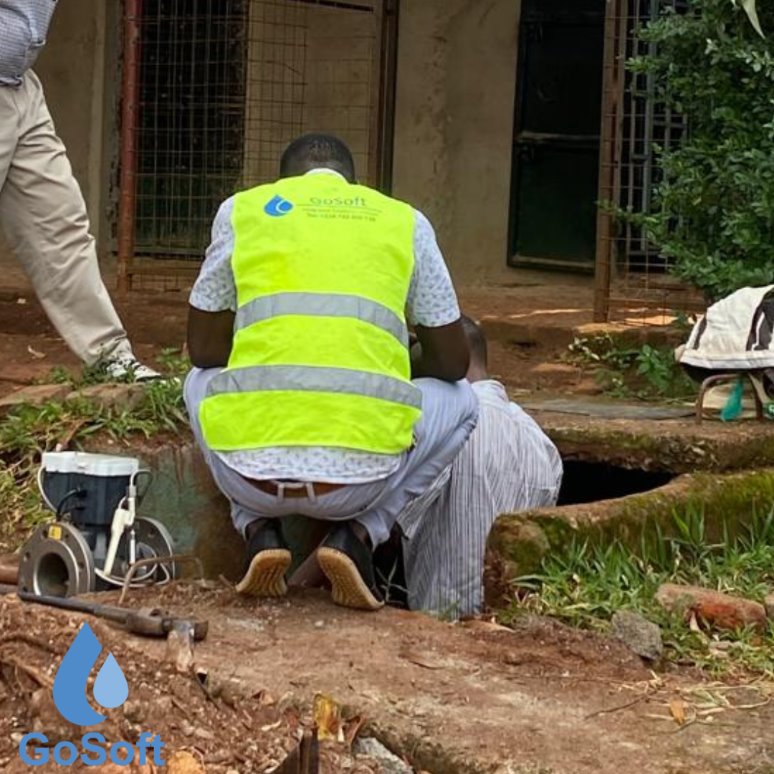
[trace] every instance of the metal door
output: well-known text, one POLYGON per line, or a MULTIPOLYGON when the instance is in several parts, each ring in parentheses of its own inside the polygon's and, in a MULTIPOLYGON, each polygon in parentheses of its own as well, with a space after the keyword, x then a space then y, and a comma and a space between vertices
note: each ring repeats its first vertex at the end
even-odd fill
POLYGON ((513 265, 549 265, 593 270, 595 256, 597 196, 598 192, 605 5, 604 0, 524 0, 521 23, 518 86, 515 123, 510 253, 513 265))

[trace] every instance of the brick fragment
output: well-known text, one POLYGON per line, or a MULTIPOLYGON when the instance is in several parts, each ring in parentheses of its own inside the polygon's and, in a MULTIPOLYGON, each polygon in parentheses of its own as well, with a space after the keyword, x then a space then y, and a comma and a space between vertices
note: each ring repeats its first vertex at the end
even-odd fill
POLYGON ((687 621, 694 614, 699 622, 718 629, 734 630, 750 626, 761 629, 767 625, 766 608, 759 603, 746 599, 698 587, 673 584, 666 584, 661 586, 656 595, 656 600, 669 612, 684 616, 687 621))

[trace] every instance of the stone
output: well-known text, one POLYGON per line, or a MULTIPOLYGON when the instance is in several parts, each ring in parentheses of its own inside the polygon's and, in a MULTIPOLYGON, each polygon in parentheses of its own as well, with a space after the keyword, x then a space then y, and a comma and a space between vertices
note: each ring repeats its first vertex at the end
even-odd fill
POLYGON ((145 703, 138 700, 128 700, 123 706, 123 713, 126 719, 131 723, 138 724, 142 724, 147 719, 147 707, 145 703))
POLYGON ((661 628, 636 612, 628 611, 617 611, 612 619, 612 630, 615 637, 626 645, 631 650, 642 658, 655 662, 661 659, 664 649, 661 628))
POLYGON ((181 674, 189 673, 192 669, 194 661, 194 648, 193 627, 188 624, 182 627, 173 629, 168 635, 166 651, 166 655, 167 661, 174 665, 177 672, 181 674))
POLYGON ((192 736, 195 732, 195 727, 191 723, 185 720, 180 724, 180 729, 184 736, 188 737, 192 736))
POLYGON ((68 385, 35 385, 22 388, 0 399, 0 416, 6 414, 13 409, 22 405, 40 406, 49 402, 63 401, 71 391, 68 385))
POLYGON ((144 385, 140 384, 97 384, 70 392, 67 397, 68 400, 86 400, 102 409, 109 409, 116 408, 131 411, 137 409, 142 403, 145 398, 146 392, 144 385))
POLYGON ((774 593, 765 598, 764 602, 764 606, 766 610, 767 615, 769 619, 774 620, 774 593))
POLYGON ((724 630, 735 630, 750 626, 762 630, 767 624, 766 608, 759 603, 746 599, 698 587, 673 584, 666 584, 660 587, 656 595, 657 602, 667 611, 681 615, 688 621, 693 614, 700 621, 711 627, 724 630))
POLYGON ((380 742, 373 738, 359 738, 356 742, 353 748, 356 755, 361 755, 369 757, 375 761, 380 765, 382 774, 413 774, 413 769, 401 759, 389 750, 380 742))

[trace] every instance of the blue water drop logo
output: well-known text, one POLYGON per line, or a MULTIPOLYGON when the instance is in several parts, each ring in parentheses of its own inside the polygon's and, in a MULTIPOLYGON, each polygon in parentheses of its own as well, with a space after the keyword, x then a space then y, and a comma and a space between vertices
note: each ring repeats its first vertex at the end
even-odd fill
POLYGON ((283 217, 293 211, 294 205, 289 201, 278 195, 277 195, 265 206, 264 210, 266 214, 272 217, 283 217))
POLYGON ((93 690, 95 700, 101 706, 108 709, 112 709, 122 706, 128 698, 128 685, 121 669, 113 655, 109 654, 105 662, 96 677, 93 690))
MULTIPOLYGON (((62 716, 72 724, 82 726, 93 726, 104 722, 106 716, 94 710, 87 699, 88 679, 102 652, 103 647, 88 624, 84 624, 63 659, 57 672, 53 687, 53 697, 55 705, 62 716)), ((128 697, 128 684, 122 671, 113 654, 109 654, 96 677, 94 687, 94 699, 102 708, 113 709, 122 705, 128 697)))

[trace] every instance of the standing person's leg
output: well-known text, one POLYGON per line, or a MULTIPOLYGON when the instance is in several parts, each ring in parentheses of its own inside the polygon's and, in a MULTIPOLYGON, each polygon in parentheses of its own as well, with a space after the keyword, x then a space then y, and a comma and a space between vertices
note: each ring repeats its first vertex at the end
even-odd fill
POLYGON ((15 151, 18 140, 20 119, 14 89, 0 87, 0 192, 2 191, 15 151))
MULTIPOLYGON (((56 134, 39 81, 30 71, 19 89, 0 89, 2 102, 15 99, 19 118, 18 139, 0 195, 0 223, 11 246, 27 272, 43 307, 56 329, 74 353, 87 363, 92 364, 103 358, 133 360, 131 346, 100 275, 94 239, 90 232, 85 202, 68 160, 64 146, 56 134)), ((4 143, 0 138, 0 155, 4 143)))

